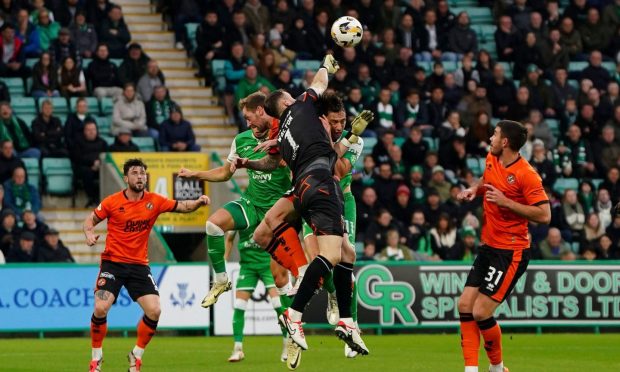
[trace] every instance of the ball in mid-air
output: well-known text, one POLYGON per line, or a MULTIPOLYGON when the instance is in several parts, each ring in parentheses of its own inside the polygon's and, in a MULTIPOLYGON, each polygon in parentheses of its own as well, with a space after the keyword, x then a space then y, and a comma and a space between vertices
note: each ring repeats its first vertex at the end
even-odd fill
POLYGON ((343 16, 336 20, 331 27, 331 37, 337 45, 344 48, 349 47, 353 47, 361 41, 363 32, 363 28, 360 22, 356 18, 348 16, 343 16))

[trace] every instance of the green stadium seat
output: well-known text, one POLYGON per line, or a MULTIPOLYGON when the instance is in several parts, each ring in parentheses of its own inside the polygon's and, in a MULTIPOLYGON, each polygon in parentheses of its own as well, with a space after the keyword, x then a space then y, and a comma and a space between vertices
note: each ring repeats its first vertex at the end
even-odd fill
POLYGON ((81 66, 83 70, 86 70, 89 65, 92 61, 92 59, 88 58, 84 58, 86 59, 82 59, 82 63, 81 66))
POLYGON ((549 127, 551 131, 552 134, 557 138, 559 138, 560 134, 560 132, 559 121, 556 119, 545 119, 545 121, 549 127))
POLYGON ((132 140, 139 148, 141 152, 155 152, 157 151, 154 139, 151 137, 133 137, 132 140))
POLYGON ((476 31, 479 41, 482 42, 488 43, 489 42, 494 42, 494 34, 497 28, 497 26, 490 24, 482 24, 478 25, 473 26, 475 31, 476 31))
POLYGON ((111 131, 112 121, 111 117, 107 116, 95 116, 95 120, 97 124, 98 130, 100 135, 106 135, 110 134, 111 131))
POLYGON ((187 37, 190 43, 190 51, 194 51, 195 50, 197 46, 196 37, 197 30, 200 25, 200 23, 186 23, 185 26, 187 37))
POLYGON ((571 245, 571 249, 575 254, 579 254, 580 248, 580 243, 578 242, 572 242, 571 245))
POLYGON ((598 190, 599 186, 604 182, 604 179, 592 179, 591 181, 594 187, 598 190))
POLYGON ((33 120, 38 116, 35 114, 21 114, 17 116, 19 117, 17 118, 22 119, 31 131, 33 120))
POLYGON ((122 64, 123 60, 123 59, 118 58, 116 59, 110 59, 110 63, 111 62, 117 66, 118 67, 122 64))
POLYGON ((587 67, 588 67, 589 62, 579 61, 573 61, 569 63, 569 72, 580 72, 587 67))
POLYGON ((457 65, 457 62, 451 61, 444 61, 446 62, 442 62, 442 64, 446 73, 452 73, 458 69, 460 67, 458 63, 457 65))
POLYGON ((490 119, 490 123, 493 128, 497 127, 495 126, 502 120, 499 118, 493 117, 490 119))
POLYGON ((11 100, 11 107, 13 108, 13 112, 18 116, 21 114, 28 114, 37 115, 37 107, 34 98, 30 97, 18 97, 11 100))
POLYGON ((32 77, 28 77, 25 82, 25 91, 27 94, 31 94, 33 83, 33 79, 32 77))
MULTIPOLYGON (((85 97, 86 101, 87 101, 88 111, 91 115, 98 115, 100 111, 99 106, 99 102, 97 98, 95 97, 85 97)), ((76 109, 77 102, 79 98, 77 97, 71 97, 70 100, 70 104, 69 106, 70 112, 75 113, 76 109)))
POLYGON ((100 135, 100 136, 108 145, 112 145, 114 143, 115 139, 115 138, 109 135, 100 135))
POLYGON ((71 162, 69 158, 43 158, 42 163, 42 172, 45 179, 45 189, 47 193, 58 195, 68 195, 73 193, 73 171, 71 162))
POLYGON ((100 102, 100 113, 104 115, 110 115, 113 113, 113 109, 114 103, 112 99, 112 98, 107 97, 103 97, 100 102))
POLYGON ((403 147, 402 146, 406 140, 406 138, 402 137, 395 137, 394 140, 394 144, 399 147, 403 147))
POLYGON ((34 65, 40 60, 37 58, 28 58, 26 61, 25 66, 31 69, 35 66, 34 65))
POLYGON ((579 82, 578 80, 570 79, 568 81, 567 79, 567 84, 574 88, 575 89, 579 90, 579 82))
POLYGON ((462 8, 456 7, 451 9, 451 12, 457 15, 462 11, 466 12, 469 16, 471 24, 493 24, 493 18, 492 13, 490 8, 484 7, 470 7, 462 8))
POLYGON ((602 67, 604 67, 612 76, 616 71, 616 64, 613 62, 602 62, 602 67))
POLYGON ((362 242, 355 242, 355 247, 356 255, 360 257, 363 255, 364 247, 364 243, 362 242))
POLYGON ((555 182, 553 186, 553 190, 560 194, 564 194, 565 190, 570 189, 577 190, 579 186, 579 180, 575 178, 560 178, 555 181, 555 182))
POLYGON ((309 70, 316 70, 320 69, 321 61, 317 60, 297 60, 295 63, 295 69, 298 70, 304 71, 309 70))
POLYGON ((54 115, 58 116, 65 115, 69 113, 69 109, 67 105, 67 100, 63 97, 50 97, 46 98, 40 98, 38 101, 38 109, 40 113, 43 103, 47 100, 51 101, 53 108, 54 115))
POLYGON ((417 62, 418 67, 424 68, 425 74, 429 75, 428 74, 432 73, 432 63, 434 62, 423 61, 421 62, 417 62))
POLYGON ((25 166, 28 178, 28 183, 38 189, 40 188, 40 174, 39 159, 33 158, 21 158, 25 166))
POLYGON ((226 85, 225 74, 225 66, 226 60, 214 59, 211 63, 212 72, 216 82, 216 86, 218 90, 222 91, 226 85))
POLYGON ((480 43, 479 41, 479 49, 483 49, 486 50, 495 60, 497 57, 497 49, 496 44, 494 40, 490 40, 492 41, 487 41, 480 43))
POLYGON ((429 137, 423 137, 423 140, 428 144, 430 152, 431 151, 437 151, 438 147, 438 139, 433 138, 429 137))
POLYGON ((12 98, 17 97, 23 97, 25 94, 24 84, 22 79, 20 78, 1 78, 0 80, 4 82, 6 84, 12 98))
POLYGON ((478 177, 482 174, 482 170, 480 167, 480 163, 478 158, 476 157, 469 157, 467 158, 466 159, 466 164, 467 168, 471 170, 476 177, 478 177))

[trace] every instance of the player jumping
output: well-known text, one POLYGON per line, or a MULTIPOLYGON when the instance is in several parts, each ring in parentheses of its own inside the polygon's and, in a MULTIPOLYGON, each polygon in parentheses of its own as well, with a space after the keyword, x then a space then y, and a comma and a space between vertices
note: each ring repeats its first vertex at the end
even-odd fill
POLYGON ((147 182, 146 165, 139 159, 131 159, 126 161, 123 167, 124 181, 127 185, 126 189, 106 197, 92 213, 84 220, 83 229, 88 247, 95 245, 99 237, 94 231, 94 227, 103 220, 108 219, 106 245, 101 257, 100 270, 96 283, 94 311, 91 320, 91 332, 92 354, 89 371, 101 371, 103 359, 102 344, 107 332, 107 314, 115 302, 122 287, 126 288, 133 301, 137 302, 144 311, 144 315, 137 325, 137 341, 135 347, 128 354, 130 372, 140 371, 144 349, 154 335, 161 312, 158 289, 148 265, 148 238, 154 224, 160 214, 168 212, 189 213, 210 202, 209 197, 202 195, 199 199, 188 201, 175 201, 145 190, 147 182))
POLYGON ((484 346, 491 364, 489 372, 504 372, 509 370, 503 366, 501 338, 501 330, 493 315, 497 307, 504 301, 527 268, 531 253, 528 235, 528 221, 544 224, 549 224, 551 217, 549 201, 543 187, 541 178, 525 159, 519 155, 519 151, 526 141, 527 131, 523 125, 513 121, 503 120, 498 123, 490 140, 490 152, 486 159, 486 165, 482 178, 479 183, 461 192, 457 197, 461 200, 472 201, 477 196, 483 196, 483 217, 481 243, 478 256, 473 264, 458 304, 461 330, 462 348, 465 364, 465 372, 478 372, 478 357, 481 333, 484 340, 484 346))

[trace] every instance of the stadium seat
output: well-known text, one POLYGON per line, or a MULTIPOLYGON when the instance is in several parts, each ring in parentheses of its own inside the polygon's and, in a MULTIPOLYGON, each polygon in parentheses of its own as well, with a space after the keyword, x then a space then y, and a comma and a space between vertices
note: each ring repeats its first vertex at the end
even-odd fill
POLYGON ((31 77, 27 77, 25 81, 25 90, 26 94, 31 94, 33 83, 33 78, 31 77))
POLYGON ((73 193, 73 171, 71 162, 69 158, 43 158, 42 163, 42 172, 45 179, 45 189, 47 193, 58 195, 68 195, 73 193))
POLYGON ((100 135, 100 136, 108 145, 112 145, 114 143, 115 139, 115 138, 109 135, 100 135))
POLYGON ((487 51, 491 56, 493 59, 497 59, 497 48, 494 40, 490 40, 492 41, 487 41, 480 43, 479 44, 479 49, 483 49, 487 51))
POLYGON ((394 140, 394 144, 399 147, 403 147, 402 146, 406 140, 406 138, 402 137, 395 137, 394 140))
POLYGON ((106 135, 110 134, 112 122, 111 118, 108 116, 95 116, 95 120, 97 124, 98 130, 100 135, 106 135))
POLYGON ((446 73, 452 73, 458 69, 460 67, 456 62, 452 61, 444 61, 446 62, 442 62, 442 64, 446 73))
POLYGON ((133 137, 132 140, 139 148, 141 152, 153 152, 157 151, 154 139, 151 137, 133 137))
POLYGON ((579 61, 571 61, 569 64, 569 72, 580 72, 587 67, 588 67, 589 62, 579 61))
POLYGON ((567 79, 567 84, 574 88, 575 89, 579 90, 579 81, 574 79, 569 79, 568 81, 567 79))
POLYGON ((478 158, 476 157, 470 157, 466 158, 466 164, 467 168, 471 170, 474 174, 474 175, 478 177, 482 174, 482 171, 480 167, 480 163, 478 158))
POLYGON ((490 24, 482 24, 478 25, 475 25, 475 29, 478 36, 479 41, 487 43, 490 42, 494 42, 494 35, 497 28, 497 26, 490 24))
POLYGON ((495 126, 502 120, 499 118, 493 117, 490 119, 490 123, 493 128, 497 127, 495 126))
POLYGON ((460 8, 456 7, 449 10, 457 16, 460 12, 465 11, 469 16, 471 25, 477 24, 475 25, 484 24, 493 24, 493 17, 490 8, 484 7, 474 7, 460 8))
MULTIPOLYGON (((85 97, 85 98, 87 102, 88 110, 89 114, 94 115, 98 115, 100 111, 98 98, 94 97, 85 97)), ((72 113, 76 111, 76 107, 77 101, 80 98, 76 97, 71 97, 70 100, 70 112, 73 112, 72 113)))
POLYGON ((423 137, 423 140, 428 144, 430 152, 431 151, 437 151, 438 147, 438 139, 433 138, 429 137, 423 137))
POLYGON ((604 179, 592 179, 591 182, 597 191, 600 185, 600 184, 604 182, 604 179))
POLYGON ((34 65, 40 60, 37 58, 28 58, 26 61, 25 66, 31 69, 35 66, 34 65))
POLYGON ((417 62, 418 67, 420 67, 424 69, 426 75, 430 74, 432 71, 432 62, 424 61, 420 61, 422 62, 417 62))
POLYGON ((65 115, 65 116, 69 113, 69 109, 67 105, 67 100, 63 97, 48 97, 44 98, 40 98, 38 101, 38 109, 39 113, 43 104, 46 100, 50 100, 53 106, 53 111, 55 116, 65 115))
POLYGON ((89 58, 86 58, 82 59, 82 63, 81 66, 83 70, 86 70, 89 65, 92 61, 93 60, 89 58))
POLYGON ((37 107, 34 98, 30 97, 17 97, 11 100, 11 104, 14 113, 18 116, 22 114, 26 114, 37 115, 37 107))
POLYGON ((28 183, 38 189, 40 188, 40 173, 39 160, 35 158, 21 158, 25 166, 28 178, 28 183))
POLYGON ((197 47, 196 36, 197 30, 200 25, 200 23, 186 23, 185 26, 187 36, 187 40, 189 40, 190 44, 190 52, 193 52, 196 48, 197 47))
POLYGON ((218 90, 222 91, 226 85, 225 74, 225 65, 226 61, 219 59, 214 59, 211 63, 212 72, 214 77, 217 89, 218 90))
POLYGON ((110 115, 113 113, 113 109, 114 103, 112 99, 112 98, 107 97, 103 97, 100 102, 100 113, 104 115, 110 115))
POLYGON ((321 61, 317 60, 297 60, 295 63, 295 70, 305 71, 308 70, 312 70, 314 71, 319 69, 321 64, 321 61))
POLYGON ((363 157, 371 153, 373 148, 377 143, 378 142, 377 138, 371 137, 365 137, 363 138, 364 142, 364 146, 360 157, 363 162, 363 157))
POLYGON ((552 134, 557 138, 559 138, 560 134, 560 132, 559 121, 556 119, 545 119, 545 121, 549 127, 551 131, 552 134))
POLYGON ((616 71, 616 64, 613 62, 602 62, 602 67, 604 67, 612 76, 616 71))
POLYGON ((21 114, 17 116, 19 117, 17 118, 22 119, 31 131, 33 120, 38 116, 35 114, 21 114))
POLYGON ((21 97, 23 97, 25 94, 24 84, 22 79, 20 78, 1 78, 0 80, 4 82, 6 84, 12 98, 21 97))
POLYGON ((123 60, 124 59, 117 58, 115 59, 110 59, 110 63, 111 62, 117 66, 118 67, 122 64, 123 60))
POLYGON ((363 255, 364 247, 364 243, 362 242, 355 242, 355 247, 356 255, 360 257, 363 255))
POLYGON ((579 186, 579 182, 578 179, 574 178, 560 178, 555 181, 555 182, 553 186, 553 190, 560 194, 564 194, 565 190, 570 189, 577 190, 579 186))

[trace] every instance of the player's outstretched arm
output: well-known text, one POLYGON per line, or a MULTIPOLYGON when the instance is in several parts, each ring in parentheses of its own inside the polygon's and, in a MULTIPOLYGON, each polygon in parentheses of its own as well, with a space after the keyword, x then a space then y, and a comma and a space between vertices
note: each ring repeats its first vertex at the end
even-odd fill
POLYGON ((315 75, 310 87, 320 96, 327 89, 329 80, 329 74, 334 74, 339 68, 338 62, 335 59, 331 54, 327 54, 324 58, 321 66, 315 75))
POLYGON ((193 178, 198 179, 209 182, 225 182, 229 180, 235 172, 231 172, 230 163, 226 162, 224 165, 207 171, 193 171, 189 169, 183 168, 179 170, 178 176, 186 178, 193 178))
POLYGON ((194 200, 190 200, 178 201, 176 208, 173 212, 178 213, 189 213, 193 212, 202 206, 210 205, 210 198, 205 195, 201 195, 198 199, 194 200))
POLYGON ((96 225, 102 221, 102 220, 97 217, 93 211, 90 215, 85 218, 83 225, 83 231, 85 235, 87 245, 92 246, 96 244, 100 236, 95 234, 94 229, 96 225))
POLYGON ((474 183, 468 188, 462 191, 457 195, 457 199, 461 201, 472 201, 476 198, 475 197, 479 195, 479 190, 480 192, 479 186, 481 182, 480 180, 479 180, 474 183))
POLYGON ((551 213, 549 201, 544 201, 539 204, 531 205, 522 204, 506 197, 500 190, 489 184, 485 184, 484 187, 486 188, 485 197, 487 201, 495 203, 500 207, 506 208, 519 215, 533 222, 541 224, 549 224, 551 220, 551 213))

